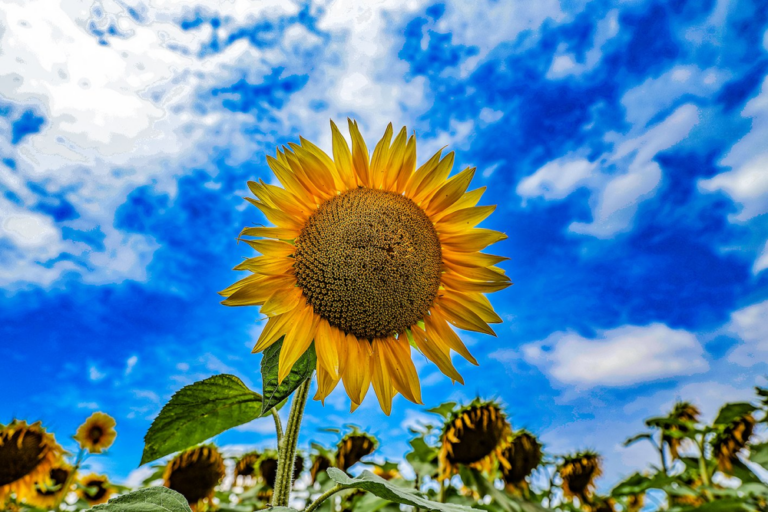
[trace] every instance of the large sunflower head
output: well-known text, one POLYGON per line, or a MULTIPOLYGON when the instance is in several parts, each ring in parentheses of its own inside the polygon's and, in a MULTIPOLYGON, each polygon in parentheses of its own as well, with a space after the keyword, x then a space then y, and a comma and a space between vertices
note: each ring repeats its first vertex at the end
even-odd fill
POLYGON ((374 452, 378 444, 377 439, 371 435, 356 429, 354 431, 344 436, 339 442, 337 446, 336 459, 336 466, 344 471, 346 471, 364 457, 374 452))
POLYGON ((71 483, 72 467, 62 463, 55 466, 50 469, 46 478, 34 484, 34 489, 24 498, 24 502, 39 508, 47 510, 52 510, 70 490, 67 482, 71 483))
POLYGON ((101 453, 112 445, 117 435, 115 429, 116 421, 110 416, 101 412, 95 412, 79 427, 74 437, 79 443, 81 448, 88 450, 88 452, 96 454, 101 453))
POLYGON ((260 457, 259 453, 255 451, 252 451, 241 456, 237 461, 235 465, 234 474, 235 479, 242 477, 247 478, 255 476, 256 472, 256 467, 260 457))
POLYGON ((503 450, 510 433, 510 427, 505 414, 495 402, 477 400, 466 406, 453 411, 445 422, 440 439, 441 446, 438 458, 440 469, 440 478, 445 479, 458 472, 460 466, 464 465, 491 472, 497 460, 505 467, 509 465, 503 455, 503 450))
MULTIPOLYGON (((664 425, 664 432, 662 434, 662 441, 668 445, 671 454, 673 458, 679 458, 679 450, 682 444, 686 440, 668 434, 668 432, 679 432, 683 434, 690 432, 690 428, 684 424, 674 423, 664 425)), ((669 416, 669 417, 677 422, 693 423, 698 421, 700 414, 699 409, 694 405, 688 402, 677 402, 669 416)))
POLYGON ((50 477, 49 472, 54 466, 59 464, 63 454, 63 450, 52 434, 47 433, 42 427, 40 422, 29 425, 24 421, 13 420, 9 425, 0 428, 0 507, 12 493, 19 501, 35 492, 35 482, 46 482, 50 477))
POLYGON ((541 462, 542 458, 542 445, 534 435, 524 430, 521 430, 514 433, 509 440, 507 445, 502 452, 503 458, 508 462, 508 466, 502 465, 501 471, 504 482, 509 490, 516 490, 526 486, 526 479, 541 462))
POLYGON ((500 232, 475 227, 493 211, 494 207, 476 206, 484 189, 466 192, 475 170, 470 167, 450 178, 454 154, 442 155, 442 150, 416 169, 416 136, 408 137, 404 127, 394 139, 391 123, 370 157, 356 123, 349 121, 352 149, 332 122, 333 159, 305 138, 266 159, 282 187, 260 182, 247 184, 258 200, 249 199, 275 227, 249 227, 240 234, 260 255, 234 267, 252 274, 222 291, 225 306, 257 305, 268 320, 253 350, 258 353, 283 338, 277 378, 282 382, 295 363, 314 341, 317 358, 318 400, 324 400, 341 379, 355 410, 362 402, 372 384, 384 413, 389 414, 393 397, 397 392, 416 403, 422 403, 418 375, 411 359, 411 343, 454 381, 464 382, 451 363, 451 349, 477 365, 452 327, 495 335, 488 324, 502 322, 484 294, 504 289, 512 283, 496 265, 507 258, 479 252, 488 246, 507 237, 500 232))
POLYGON ((167 466, 163 477, 165 486, 183 495, 191 506, 195 507, 204 500, 210 500, 216 487, 225 475, 225 468, 223 459, 214 445, 205 445, 189 449, 176 456, 167 466))
POLYGON ((565 457, 558 468, 559 475, 562 480, 562 488, 565 497, 570 499, 577 497, 582 503, 588 503, 594 491, 595 481, 602 473, 600 456, 596 453, 591 451, 584 451, 565 457))
POLYGON ((84 500, 92 507, 99 504, 106 503, 114 493, 114 489, 110 484, 106 475, 90 474, 80 479, 80 486, 78 494, 84 500))
POLYGON ((712 443, 713 452, 718 462, 718 466, 721 471, 727 474, 731 474, 733 469, 733 464, 738 461, 738 453, 746 447, 749 439, 752 435, 756 421, 752 414, 746 414, 733 421, 720 432, 717 433, 712 443))

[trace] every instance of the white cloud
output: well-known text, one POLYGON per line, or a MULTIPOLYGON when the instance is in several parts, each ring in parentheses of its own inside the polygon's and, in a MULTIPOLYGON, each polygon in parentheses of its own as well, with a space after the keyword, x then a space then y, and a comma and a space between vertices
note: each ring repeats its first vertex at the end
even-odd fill
POLYGON ((726 329, 736 335, 742 341, 728 355, 728 361, 744 366, 752 366, 756 364, 768 362, 768 300, 742 308, 733 312, 726 329))
POLYGON ((546 76, 549 80, 555 80, 574 75, 580 75, 595 68, 602 58, 604 46, 614 37, 619 33, 619 22, 618 10, 612 10, 601 20, 596 24, 595 34, 592 48, 586 52, 583 62, 577 62, 571 53, 567 53, 567 47, 563 46, 559 48, 554 57, 546 76))
POLYGON ((102 380, 105 376, 106 378, 106 374, 99 371, 97 367, 95 365, 91 365, 89 368, 88 374, 89 380, 93 381, 97 381, 102 380))
POLYGON ((530 363, 539 367, 555 380, 565 384, 571 384, 585 388, 600 386, 623 386, 665 378, 702 372, 708 370, 708 364, 703 355, 703 349, 694 335, 686 331, 672 329, 662 324, 653 324, 646 326, 626 326, 599 332, 596 338, 590 339, 572 332, 557 332, 541 341, 522 346, 523 357, 530 363))
POLYGON ((751 130, 735 144, 721 161, 720 165, 732 168, 709 179, 699 181, 699 189, 705 192, 723 192, 741 206, 741 211, 730 219, 736 222, 745 222, 768 211, 768 152, 765 141, 768 140, 768 77, 763 81, 761 93, 746 104, 741 115, 752 120, 751 130))
POLYGON ((753 274, 757 274, 768 267, 768 242, 767 240, 760 254, 757 259, 754 263, 752 269, 753 274))
POLYGON ((541 197, 547 200, 562 199, 566 197, 579 187, 585 184, 593 174, 596 164, 585 159, 569 156, 548 162, 533 174, 520 181, 516 190, 517 194, 524 198, 541 197))
POLYGON ((126 362, 126 367, 124 373, 126 376, 132 373, 133 370, 138 361, 138 356, 134 355, 130 357, 129 357, 126 362))

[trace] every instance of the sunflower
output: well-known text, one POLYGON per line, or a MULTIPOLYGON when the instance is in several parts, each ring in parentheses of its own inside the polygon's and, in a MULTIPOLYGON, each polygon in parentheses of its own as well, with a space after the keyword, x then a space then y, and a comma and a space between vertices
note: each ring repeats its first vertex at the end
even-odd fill
POLYGON ((210 501, 213 495, 214 490, 225 474, 225 467, 221 456, 214 445, 204 445, 187 450, 176 456, 167 466, 163 477, 165 486, 183 495, 193 509, 204 500, 210 501))
MULTIPOLYGON (((679 450, 685 439, 669 435, 668 432, 679 432, 683 434, 690 432, 690 428, 688 426, 675 423, 671 423, 663 425, 662 442, 667 444, 673 458, 679 458, 679 450)), ((694 405, 688 402, 677 402, 669 416, 677 422, 686 422, 693 423, 697 422, 700 415, 699 409, 694 405)))
POLYGON ((712 443, 713 451, 718 463, 718 467, 723 473, 730 474, 732 473, 734 463, 738 462, 738 453, 745 448, 752 434, 756 421, 751 414, 746 414, 732 422, 716 435, 712 443))
POLYGON ((115 420, 110 416, 101 412, 95 412, 79 427, 74 437, 79 443, 81 448, 86 450, 91 453, 97 454, 109 448, 113 443, 117 434, 114 428, 116 424, 115 420))
POLYGON ((364 457, 372 453, 376 449, 378 442, 376 438, 366 433, 356 430, 355 431, 343 437, 337 446, 336 459, 336 467, 346 472, 347 470, 364 457))
POLYGON ((253 451, 245 454, 240 457, 235 464, 234 475, 235 479, 242 477, 246 478, 255 476, 256 470, 256 465, 260 457, 258 452, 253 451))
POLYGON ((67 483, 71 482, 71 477, 73 468, 65 464, 61 464, 53 467, 49 470, 47 477, 43 480, 34 484, 34 490, 24 498, 24 502, 35 507, 48 510, 52 510, 66 495, 69 491, 67 483))
POLYGON ((220 292, 226 306, 259 306, 268 320, 253 350, 258 353, 283 338, 277 380, 284 380, 295 363, 314 341, 317 358, 318 400, 324 400, 341 379, 355 411, 372 385, 384 412, 389 415, 393 397, 398 392, 414 403, 422 403, 419 379, 411 358, 411 343, 454 381, 464 382, 451 362, 451 349, 474 364, 478 364, 451 327, 495 335, 489 324, 502 322, 484 294, 504 289, 512 283, 496 265, 507 258, 479 252, 507 236, 499 232, 474 227, 493 212, 494 206, 477 206, 484 188, 466 192, 476 169, 468 168, 449 179, 454 159, 453 152, 442 157, 442 149, 416 170, 416 140, 403 128, 394 139, 391 123, 370 157, 356 123, 349 121, 352 150, 332 121, 333 159, 306 139, 278 150, 275 159, 267 155, 267 162, 282 187, 260 182, 247 183, 257 200, 248 198, 275 227, 247 227, 241 233, 249 245, 263 256, 247 259, 235 268, 252 274, 220 292))
POLYGON ((386 462, 383 464, 375 464, 373 468, 373 474, 374 474, 387 481, 399 478, 403 478, 399 472, 397 463, 390 462, 386 462))
POLYGON ((108 478, 104 475, 91 474, 80 479, 80 488, 78 493, 82 499, 86 501, 91 507, 107 502, 114 492, 113 488, 109 483, 108 478))
POLYGON ((562 480, 562 487, 565 498, 572 498, 577 497, 582 503, 588 503, 593 492, 595 479, 602 474, 601 463, 601 458, 594 452, 588 451, 584 451, 571 456, 564 457, 564 459, 558 468, 558 472, 562 480))
POLYGON ((508 442, 507 446, 502 452, 503 457, 509 463, 508 467, 502 466, 501 470, 502 476, 508 490, 512 491, 516 491, 527 486, 526 479, 541 462, 542 458, 542 446, 534 435, 524 430, 521 430, 514 433, 508 442))
POLYGON ((317 453, 312 458, 312 464, 310 470, 310 475, 312 484, 316 483, 320 475, 333 465, 333 461, 329 457, 321 453, 317 453))
POLYGON ((503 455, 506 440, 510 433, 510 427, 505 414, 495 402, 476 400, 469 404, 451 413, 444 425, 440 439, 441 446, 438 458, 440 469, 440 479, 445 479, 458 472, 459 466, 464 465, 490 472, 497 460, 505 467, 510 465, 503 455))
POLYGON ((53 467, 59 464, 63 454, 63 450, 52 434, 47 433, 42 427, 40 422, 29 425, 24 421, 13 420, 10 424, 0 429, 0 508, 9 496, 15 493, 17 500, 22 500, 35 492, 35 482, 48 482, 50 477, 49 473, 53 467))
POLYGON ((615 512, 615 501, 611 498, 603 497, 599 497, 593 499, 585 508, 590 512, 615 512))
MULTIPOLYGON (((260 474, 267 487, 274 488, 277 474, 278 462, 277 452, 273 450, 267 450, 262 456, 257 466, 260 474)), ((294 469, 292 479, 295 480, 299 477, 304 467, 304 460, 302 456, 297 453, 294 463, 294 469)))
POLYGON ((628 512, 640 512, 644 506, 645 502, 645 495, 641 493, 642 494, 634 494, 627 497, 625 509, 628 512))

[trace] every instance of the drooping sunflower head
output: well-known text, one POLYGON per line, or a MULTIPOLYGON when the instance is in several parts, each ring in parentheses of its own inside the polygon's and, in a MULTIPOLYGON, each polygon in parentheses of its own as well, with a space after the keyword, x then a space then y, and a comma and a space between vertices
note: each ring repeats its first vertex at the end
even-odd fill
POLYGON ((20 501, 35 492, 35 482, 44 482, 50 478, 49 473, 52 468, 59 464, 63 454, 63 450, 52 434, 46 432, 39 422, 29 425, 24 421, 15 420, 0 429, 0 507, 12 493, 20 501))
POLYGON ((71 487, 71 477, 73 468, 67 464, 61 463, 51 468, 45 478, 35 483, 33 491, 26 496, 23 501, 28 504, 39 508, 49 510, 54 508, 69 491, 71 487), (70 485, 66 485, 69 481, 70 485))
POLYGON ((165 486, 183 495, 191 506, 195 506, 204 500, 210 501, 215 489, 225 474, 225 468, 223 460, 216 447, 212 445, 204 445, 186 450, 175 457, 167 466, 163 477, 165 486))
MULTIPOLYGON (((684 424, 674 423, 670 423, 664 426, 664 431, 662 434, 662 442, 666 443, 673 458, 679 458, 679 450, 685 440, 668 434, 668 432, 679 432, 684 434, 689 432, 690 428, 684 424)), ((681 401, 676 403, 669 417, 677 422, 697 422, 700 415, 699 409, 694 405, 688 402, 681 401)))
POLYGON ((569 499, 576 497, 583 503, 588 503, 594 491, 595 481, 602 473, 601 462, 601 458, 597 453, 590 451, 583 451, 570 456, 566 456, 558 468, 558 472, 561 479, 564 496, 569 499))
POLYGON ((336 460, 336 467, 346 471, 364 457, 374 452, 379 443, 374 436, 356 429, 354 431, 344 436, 337 445, 336 460))
POLYGON ((541 462, 542 458, 542 445, 534 435, 524 430, 519 430, 512 435, 502 453, 504 459, 508 462, 508 466, 502 465, 501 470, 502 476, 508 490, 516 490, 521 489, 526 486, 526 479, 541 462))
MULTIPOLYGON (((278 453, 274 450, 265 450, 259 460, 257 467, 260 475, 267 487, 274 488, 276 480, 278 465, 278 453)), ((302 456, 297 453, 294 463, 294 469, 292 479, 295 480, 299 477, 304 467, 304 460, 302 456)))
POLYGON ((88 452, 96 454, 101 453, 112 445, 117 435, 115 428, 116 422, 111 416, 101 412, 95 412, 79 427, 74 437, 79 443, 81 448, 86 449, 88 452))
POLYGON ((239 477, 244 477, 246 478, 255 476, 256 472, 256 466, 261 455, 256 451, 252 451, 241 456, 236 462, 234 472, 235 480, 239 477))
POLYGON ((91 506, 106 503, 114 493, 114 489, 110 484, 106 475, 90 474, 80 479, 80 487, 78 492, 79 496, 91 506))
POLYGON ((718 462, 718 468, 724 473, 731 474, 733 470, 733 464, 737 462, 739 452, 745 448, 753 432, 756 421, 752 414, 746 414, 733 421, 720 432, 717 433, 712 443, 713 452, 718 462))
POLYGON ((310 474, 312 485, 317 482, 320 475, 324 474, 327 469, 333 466, 333 461, 331 457, 325 453, 316 453, 311 457, 312 463, 310 470, 310 474))
POLYGON ((498 460, 504 467, 509 464, 502 454, 510 433, 510 427, 506 415, 497 403, 477 399, 468 405, 453 411, 444 424, 440 440, 441 445, 438 458, 440 469, 440 478, 445 479, 458 472, 459 466, 464 465, 490 472, 498 460))
POLYGON ((454 381, 464 382, 451 363, 451 349, 477 365, 451 326, 494 335, 489 323, 502 322, 484 294, 504 289, 512 283, 496 265, 505 258, 479 252, 488 246, 507 237, 499 232, 474 227, 492 213, 494 207, 476 206, 484 189, 466 192, 475 170, 471 167, 449 178, 454 158, 452 152, 443 157, 442 150, 417 169, 415 136, 408 137, 404 127, 394 139, 391 123, 370 157, 356 123, 349 121, 352 149, 332 122, 333 159, 307 140, 277 151, 276 158, 266 157, 282 188, 259 181, 247 184, 258 199, 249 199, 275 227, 245 227, 240 236, 260 238, 245 241, 262 255, 245 261, 235 268, 252 274, 222 291, 225 306, 257 305, 268 320, 253 351, 258 353, 283 338, 277 378, 282 382, 295 363, 314 341, 317 358, 318 400, 324 400, 341 379, 355 410, 362 402, 372 384, 384 412, 389 415, 393 397, 397 392, 416 403, 422 403, 418 376, 411 359, 411 343, 454 381))

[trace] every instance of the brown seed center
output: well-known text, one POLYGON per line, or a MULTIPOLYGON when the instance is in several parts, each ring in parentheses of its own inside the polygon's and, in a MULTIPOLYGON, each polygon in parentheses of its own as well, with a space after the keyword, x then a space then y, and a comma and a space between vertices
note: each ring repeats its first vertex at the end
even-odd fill
POLYGON ((43 435, 39 432, 20 429, 9 436, 0 436, 0 482, 0 486, 4 486, 24 477, 35 470, 45 455, 46 448, 43 442, 43 435))
POLYGON ((399 333, 423 319, 436 297, 440 283, 442 253, 438 237, 430 220, 423 210, 409 199, 396 193, 357 187, 324 202, 309 219, 296 240, 295 269, 298 284, 315 312, 343 331, 362 339, 382 338, 399 333))

